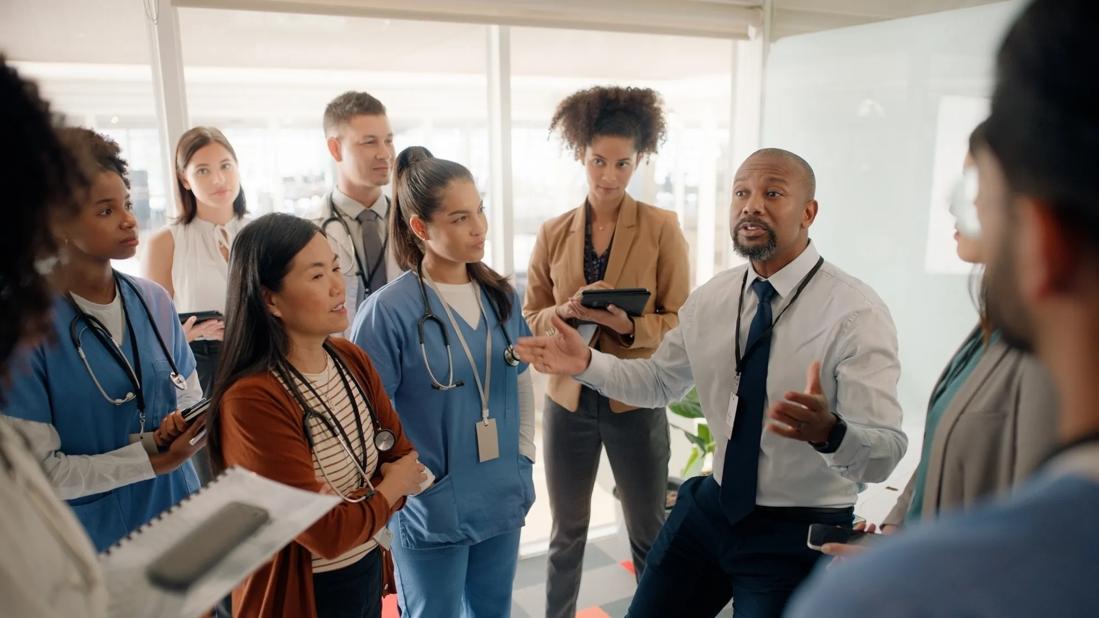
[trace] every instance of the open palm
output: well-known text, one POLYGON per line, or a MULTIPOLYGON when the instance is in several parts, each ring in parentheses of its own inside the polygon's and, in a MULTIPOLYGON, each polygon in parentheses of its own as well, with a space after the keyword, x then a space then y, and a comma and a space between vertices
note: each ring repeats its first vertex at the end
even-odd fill
POLYGON ((569 326, 557 316, 552 316, 553 331, 545 336, 520 338, 516 345, 516 351, 521 359, 531 364, 541 373, 565 375, 575 375, 585 370, 590 362, 590 349, 585 341, 576 330, 569 326))

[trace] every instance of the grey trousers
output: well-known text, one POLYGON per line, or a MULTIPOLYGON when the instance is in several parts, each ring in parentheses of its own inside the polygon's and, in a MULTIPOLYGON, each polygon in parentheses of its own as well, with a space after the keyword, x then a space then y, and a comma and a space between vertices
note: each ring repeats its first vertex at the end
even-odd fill
POLYGON ((607 398, 584 386, 577 411, 572 413, 546 397, 543 419, 545 463, 549 500, 553 521, 547 564, 546 617, 575 617, 591 508, 591 500, 602 447, 606 448, 623 510, 636 576, 640 579, 647 554, 664 521, 668 463, 670 455, 669 428, 664 408, 642 409, 621 413, 611 412, 607 398))

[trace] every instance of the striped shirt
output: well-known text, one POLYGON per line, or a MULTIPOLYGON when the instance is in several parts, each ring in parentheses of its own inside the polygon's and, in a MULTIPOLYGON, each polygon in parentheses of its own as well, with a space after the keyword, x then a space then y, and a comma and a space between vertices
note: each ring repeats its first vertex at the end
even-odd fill
MULTIPOLYGON (((332 358, 327 356, 325 370, 318 374, 302 374, 311 384, 313 390, 301 383, 296 377, 292 377, 299 392, 314 412, 330 419, 329 409, 351 442, 348 446, 356 459, 349 457, 341 436, 334 436, 325 424, 315 416, 310 418, 309 425, 313 441, 313 464, 317 479, 332 489, 347 495, 366 486, 358 468, 362 460, 363 447, 367 454, 366 475, 372 476, 378 465, 378 453, 374 443, 374 429, 362 388, 355 382, 352 376, 347 375, 360 415, 366 444, 360 440, 354 412, 347 391, 332 358), (314 390, 327 402, 327 408, 316 399, 314 390)), ((312 567, 314 573, 333 571, 352 565, 376 547, 377 543, 372 539, 334 559, 329 559, 313 554, 312 567)), ((279 377, 284 388, 287 384, 279 377)))

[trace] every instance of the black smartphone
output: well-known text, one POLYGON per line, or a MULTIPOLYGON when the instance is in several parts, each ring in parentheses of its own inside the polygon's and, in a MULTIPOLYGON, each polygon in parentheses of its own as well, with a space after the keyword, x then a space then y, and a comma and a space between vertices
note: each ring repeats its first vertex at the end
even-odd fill
POLYGON ((175 591, 185 591, 218 563, 223 558, 270 520, 268 510, 241 502, 230 502, 224 506, 170 547, 146 568, 146 575, 152 583, 162 588, 175 591))
POLYGON ((863 544, 877 540, 878 534, 870 534, 860 531, 856 531, 849 527, 824 524, 811 524, 808 531, 807 546, 811 549, 819 551, 824 544, 833 543, 863 544))
POLYGON ((212 401, 208 398, 203 398, 203 399, 191 406, 181 411, 182 418, 187 425, 189 425, 200 416, 206 413, 209 409, 212 401))
POLYGON ((191 316, 196 317, 196 324, 211 320, 224 320, 223 316, 221 312, 213 310, 208 311, 190 312, 180 313, 179 316, 181 323, 185 323, 191 316))

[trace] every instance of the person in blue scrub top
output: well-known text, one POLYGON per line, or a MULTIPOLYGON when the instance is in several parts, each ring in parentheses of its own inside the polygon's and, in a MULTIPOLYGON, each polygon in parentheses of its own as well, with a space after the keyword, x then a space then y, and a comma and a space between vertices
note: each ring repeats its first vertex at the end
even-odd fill
POLYGON ((519 363, 511 351, 511 342, 529 333, 516 293, 507 280, 482 263, 487 227, 482 201, 469 170, 459 164, 435 158, 423 147, 410 147, 398 155, 390 220, 390 240, 400 265, 406 272, 369 297, 353 324, 352 339, 370 355, 409 437, 436 480, 432 487, 412 497, 391 521, 399 603, 406 616, 509 616, 521 528, 534 498, 532 471, 534 456, 533 390, 526 364, 519 363))
POLYGON ((49 337, 23 352, 13 364, 12 381, 4 390, 7 413, 26 436, 60 498, 66 499, 100 552, 195 491, 199 484, 189 457, 204 444, 204 420, 185 427, 178 410, 202 398, 194 361, 172 302, 159 285, 114 271, 110 260, 131 258, 136 252, 138 235, 129 195, 126 167, 116 143, 86 129, 62 129, 61 139, 72 151, 96 164, 90 186, 77 197, 78 213, 57 224, 64 244, 56 274, 68 291, 53 303, 49 337))

